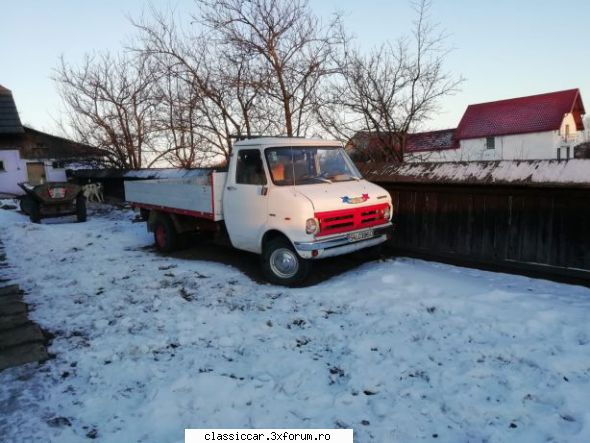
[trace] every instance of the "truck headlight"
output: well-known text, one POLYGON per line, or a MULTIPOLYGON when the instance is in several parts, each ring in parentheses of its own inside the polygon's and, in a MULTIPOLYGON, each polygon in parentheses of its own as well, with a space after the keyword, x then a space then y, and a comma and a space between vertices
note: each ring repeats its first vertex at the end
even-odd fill
POLYGON ((317 219, 313 218, 310 218, 306 220, 306 233, 309 234, 314 234, 318 232, 319 230, 319 224, 317 219))
POLYGON ((383 213, 383 218, 386 220, 390 220, 391 214, 391 206, 388 205, 384 210, 383 213))

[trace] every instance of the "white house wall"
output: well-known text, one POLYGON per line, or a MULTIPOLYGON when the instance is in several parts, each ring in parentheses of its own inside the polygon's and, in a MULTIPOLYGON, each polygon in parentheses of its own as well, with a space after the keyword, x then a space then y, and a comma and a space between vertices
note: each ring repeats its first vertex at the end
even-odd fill
POLYGON ((65 169, 53 169, 51 161, 45 161, 45 166, 47 181, 50 182, 62 182, 67 181, 66 172, 65 174, 65 169))
POLYGON ((16 184, 27 180, 27 174, 26 167, 20 158, 19 151, 17 150, 0 150, 0 161, 2 161, 4 165, 4 170, 0 171, 0 193, 17 194, 23 194, 23 190, 16 184))
POLYGON ((573 114, 569 113, 564 117, 559 133, 560 140, 557 141, 561 145, 565 145, 574 146, 587 140, 585 136, 587 134, 583 131, 577 131, 576 123, 573 114), (566 130, 566 126, 569 126, 569 134, 566 130))
POLYGON ((461 161, 461 149, 448 149, 450 150, 436 151, 430 151, 407 153, 404 158, 406 162, 444 162, 461 161))
MULTIPOLYGON (((4 170, 0 170, 0 193, 4 193, 20 195, 25 194, 18 185, 19 182, 25 182, 28 180, 26 163, 29 161, 21 159, 18 149, 13 150, 0 150, 0 160, 4 165, 4 170)), ((53 169, 51 160, 30 160, 30 162, 37 162, 44 161, 46 177, 47 181, 66 181, 65 169, 53 169)))
POLYGON ((563 120, 561 125, 560 132, 561 136, 566 134, 566 125, 569 125, 569 133, 571 134, 575 134, 576 132, 576 123, 572 113, 567 113, 569 114, 566 114, 563 120))
POLYGON ((486 146, 486 138, 470 139, 460 141, 461 160, 469 161, 486 160, 522 160, 553 159, 557 158, 557 148, 561 139, 556 131, 543 132, 502 136, 495 137, 495 149, 488 149, 486 146))
POLYGON ((486 144, 486 138, 460 140, 460 148, 438 151, 406 154, 406 162, 438 162, 461 161, 508 160, 528 160, 557 159, 557 148, 566 145, 573 146, 580 138, 580 133, 575 131, 575 121, 569 113, 564 120, 561 131, 550 131, 534 133, 502 136, 495 136, 495 149, 487 149, 486 144), (565 140, 565 124, 570 124, 570 139, 565 140))

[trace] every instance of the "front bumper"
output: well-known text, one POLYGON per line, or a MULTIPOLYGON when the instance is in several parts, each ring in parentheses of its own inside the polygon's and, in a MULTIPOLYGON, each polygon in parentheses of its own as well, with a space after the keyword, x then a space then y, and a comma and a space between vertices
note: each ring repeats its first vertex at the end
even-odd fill
POLYGON ((390 221, 388 224, 355 232, 361 233, 373 230, 373 235, 371 238, 355 241, 349 239, 349 233, 338 235, 328 239, 309 242, 295 242, 294 246, 297 252, 302 258, 309 259, 314 259, 325 258, 350 253, 362 249, 384 243, 392 233, 393 229, 393 225, 390 221))

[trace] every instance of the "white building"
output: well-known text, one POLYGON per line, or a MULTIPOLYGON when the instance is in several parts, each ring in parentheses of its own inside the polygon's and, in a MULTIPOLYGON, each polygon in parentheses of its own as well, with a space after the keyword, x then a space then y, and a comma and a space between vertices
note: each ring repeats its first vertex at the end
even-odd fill
POLYGON ((36 184, 44 182, 61 181, 66 181, 66 166, 73 163, 87 162, 101 157, 101 151, 95 148, 38 131, 22 125, 11 91, 0 85, 0 193, 20 195, 24 193, 17 183, 26 182, 36 184))
MULTIPOLYGON (((563 91, 472 105, 468 106, 457 128, 446 130, 407 134, 403 160, 407 162, 441 162, 503 160, 543 160, 572 158, 574 154, 573 149, 576 145, 585 141, 583 117, 585 113, 579 89, 572 89, 563 91)), ((373 133, 359 132, 351 140, 347 146, 354 152, 360 153, 383 150, 388 138, 373 133)))
POLYGON ((565 159, 573 157, 573 147, 584 141, 584 131, 583 116, 585 112, 579 89, 572 89, 556 92, 471 105, 466 110, 453 136, 454 143, 443 149, 433 146, 411 147, 408 161, 461 161, 565 159))

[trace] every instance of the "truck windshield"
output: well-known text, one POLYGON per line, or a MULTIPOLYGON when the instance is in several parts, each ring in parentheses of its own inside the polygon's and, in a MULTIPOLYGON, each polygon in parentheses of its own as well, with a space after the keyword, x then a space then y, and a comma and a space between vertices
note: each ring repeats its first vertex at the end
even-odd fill
POLYGON ((362 177, 344 150, 338 147, 281 147, 264 150, 273 183, 279 186, 313 184, 360 180, 362 177))

